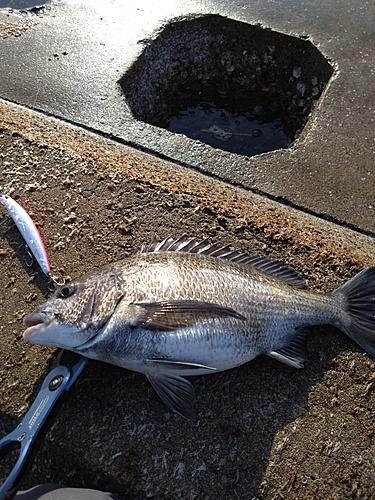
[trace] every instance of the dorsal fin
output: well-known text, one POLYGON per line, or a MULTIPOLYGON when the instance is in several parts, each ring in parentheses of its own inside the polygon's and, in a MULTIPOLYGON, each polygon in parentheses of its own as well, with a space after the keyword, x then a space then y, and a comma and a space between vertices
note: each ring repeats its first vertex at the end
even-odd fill
POLYGON ((195 253, 222 259, 253 267, 282 281, 292 286, 302 289, 305 285, 305 281, 293 270, 284 264, 266 257, 256 255, 250 256, 237 250, 232 250, 230 245, 222 246, 218 243, 209 243, 208 239, 200 240, 195 238, 189 239, 185 233, 180 238, 176 239, 170 236, 159 242, 154 238, 149 244, 142 247, 139 253, 168 252, 176 252, 195 253))

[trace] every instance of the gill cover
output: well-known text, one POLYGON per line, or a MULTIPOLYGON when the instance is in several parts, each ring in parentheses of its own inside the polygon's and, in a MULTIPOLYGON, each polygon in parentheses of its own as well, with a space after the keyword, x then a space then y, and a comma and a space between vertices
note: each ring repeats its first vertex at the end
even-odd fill
POLYGON ((80 279, 62 286, 55 292, 54 296, 45 303, 37 307, 34 312, 24 317, 24 323, 28 327, 24 334, 24 339, 35 343, 71 349, 80 346, 95 336, 112 315, 122 295, 116 273, 107 272, 102 278, 89 275, 80 279))

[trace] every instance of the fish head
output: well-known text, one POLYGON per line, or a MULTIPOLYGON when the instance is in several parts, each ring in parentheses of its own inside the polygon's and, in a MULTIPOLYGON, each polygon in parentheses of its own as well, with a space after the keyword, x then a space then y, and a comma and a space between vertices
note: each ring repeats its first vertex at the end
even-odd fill
POLYGON ((99 331, 109 320, 122 296, 118 276, 114 273, 108 272, 100 275, 91 274, 61 286, 48 301, 36 308, 32 313, 25 316, 23 320, 27 328, 23 335, 24 339, 34 343, 64 348, 70 350, 80 347, 97 335, 99 331))

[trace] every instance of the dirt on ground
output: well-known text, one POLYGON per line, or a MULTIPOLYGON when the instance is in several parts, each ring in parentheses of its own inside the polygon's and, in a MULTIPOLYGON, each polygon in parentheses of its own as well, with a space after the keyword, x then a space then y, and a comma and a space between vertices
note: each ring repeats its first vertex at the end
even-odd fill
MULTIPOLYGON (((108 490, 122 499, 295 499, 375 499, 374 419, 375 399, 375 360, 333 327, 314 327, 308 340, 309 359, 303 370, 296 370, 264 356, 229 372, 191 379, 195 387, 197 422, 189 422, 170 412, 151 388, 145 376, 91 360, 63 406, 36 459, 24 487, 50 482, 108 490)), ((61 279, 75 278, 99 266, 131 255, 155 235, 160 239, 169 235, 207 237, 247 252, 261 254, 288 263, 307 280, 309 289, 324 292, 338 287, 362 268, 374 263, 375 243, 370 238, 313 218, 202 175, 49 119, 38 117, 39 122, 26 123, 21 109, 3 119, 0 132, 0 186, 26 209, 40 229, 54 274, 61 279)), ((1 307, 0 344, 0 438, 12 430, 24 417, 58 351, 53 348, 27 344, 22 338, 22 318, 49 296, 48 282, 36 263, 31 261, 21 236, 0 206, 0 301, 1 307)), ((7 470, 0 462, 0 478, 7 470)))

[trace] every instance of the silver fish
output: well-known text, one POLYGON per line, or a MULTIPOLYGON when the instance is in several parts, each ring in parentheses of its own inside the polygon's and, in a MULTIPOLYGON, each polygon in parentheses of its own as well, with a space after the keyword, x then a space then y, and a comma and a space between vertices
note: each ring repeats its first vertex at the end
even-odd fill
POLYGON ((341 287, 328 294, 319 294, 303 289, 304 281, 288 267, 264 257, 250 256, 207 241, 190 240, 184 235, 176 241, 170 237, 159 243, 153 241, 137 255, 106 266, 61 287, 52 298, 24 318, 26 328, 24 340, 68 349, 87 357, 116 365, 145 374, 158 394, 171 410, 190 420, 194 419, 194 388, 185 376, 213 373, 236 367, 262 354, 270 356, 291 366, 301 368, 306 358, 304 343, 307 325, 330 324, 339 328, 374 357, 375 353, 375 266, 365 269, 341 287))

